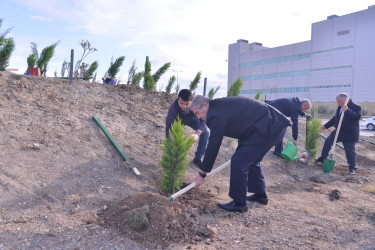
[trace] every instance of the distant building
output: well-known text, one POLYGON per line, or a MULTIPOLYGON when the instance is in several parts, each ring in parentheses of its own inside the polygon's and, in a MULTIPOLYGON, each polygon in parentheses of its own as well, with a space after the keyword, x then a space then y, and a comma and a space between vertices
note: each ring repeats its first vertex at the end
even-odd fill
POLYGON ((326 20, 318 22, 312 24, 311 40, 303 42, 272 48, 263 47, 261 43, 250 43, 246 40, 240 39, 235 43, 229 45, 228 70, 228 89, 236 79, 241 78, 244 83, 240 95, 253 98, 256 93, 260 91, 270 100, 275 98, 297 96, 301 98, 308 98, 314 102, 328 102, 335 101, 335 97, 342 92, 346 92, 357 102, 375 102, 375 6, 371 6, 365 10, 341 16, 334 15, 328 16, 326 20))

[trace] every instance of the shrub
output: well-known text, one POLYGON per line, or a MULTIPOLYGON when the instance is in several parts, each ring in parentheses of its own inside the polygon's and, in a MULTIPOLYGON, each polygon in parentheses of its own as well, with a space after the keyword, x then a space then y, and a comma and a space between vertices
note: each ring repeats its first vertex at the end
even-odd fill
POLYGON ((163 141, 163 146, 160 146, 163 152, 162 158, 159 162, 163 169, 161 186, 164 191, 171 193, 173 193, 181 189, 182 183, 182 177, 186 170, 186 166, 190 163, 188 162, 187 157, 190 147, 194 144, 194 139, 189 137, 189 135, 184 135, 183 126, 179 117, 172 125, 169 134, 169 138, 165 138, 163 141))
POLYGON ((321 121, 318 119, 313 119, 310 121, 306 121, 307 132, 306 136, 305 147, 306 150, 309 154, 311 158, 315 158, 316 155, 318 151, 319 141, 319 136, 321 125, 321 121))
POLYGON ((232 85, 229 90, 228 93, 228 97, 231 96, 239 96, 241 89, 243 85, 243 80, 242 82, 241 78, 238 78, 232 85))

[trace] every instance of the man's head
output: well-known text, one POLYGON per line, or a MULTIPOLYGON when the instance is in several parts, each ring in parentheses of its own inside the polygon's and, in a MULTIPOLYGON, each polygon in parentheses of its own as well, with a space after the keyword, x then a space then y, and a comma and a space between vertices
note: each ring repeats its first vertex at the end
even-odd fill
POLYGON ((191 91, 187 89, 183 89, 179 92, 178 97, 178 103, 180 108, 184 111, 186 111, 189 107, 192 101, 193 97, 193 95, 191 91))
POLYGON ((339 106, 342 107, 344 106, 346 99, 348 96, 348 94, 344 93, 339 94, 336 98, 336 100, 339 106))
POLYGON ((199 119, 206 120, 207 112, 208 112, 210 99, 206 97, 199 95, 195 96, 194 97, 191 104, 191 109, 193 112, 199 119))
POLYGON ((301 102, 301 108, 302 112, 304 112, 311 108, 312 104, 311 104, 310 100, 306 99, 303 99, 301 102))

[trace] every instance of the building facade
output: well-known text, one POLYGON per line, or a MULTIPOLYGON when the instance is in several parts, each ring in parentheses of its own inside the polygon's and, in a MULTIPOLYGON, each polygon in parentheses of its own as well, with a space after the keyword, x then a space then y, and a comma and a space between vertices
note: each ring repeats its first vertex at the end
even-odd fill
POLYGON ((252 97, 260 91, 267 100, 272 100, 277 98, 297 96, 301 98, 307 98, 314 102, 332 102, 339 93, 346 92, 355 102, 375 102, 375 6, 370 6, 368 9, 342 16, 332 15, 325 20, 312 24, 311 40, 303 42, 272 48, 263 47, 261 43, 250 43, 242 38, 233 44, 229 44, 228 69, 228 90, 237 78, 241 78, 244 84, 239 95, 252 97))

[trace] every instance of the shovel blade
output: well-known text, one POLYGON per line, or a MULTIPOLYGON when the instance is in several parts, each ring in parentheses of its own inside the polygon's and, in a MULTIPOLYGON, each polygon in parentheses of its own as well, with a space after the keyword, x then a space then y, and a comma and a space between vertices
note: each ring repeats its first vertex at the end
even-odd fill
POLYGON ((323 170, 323 172, 328 173, 329 173, 333 170, 335 163, 335 161, 331 159, 325 159, 322 166, 323 170))

